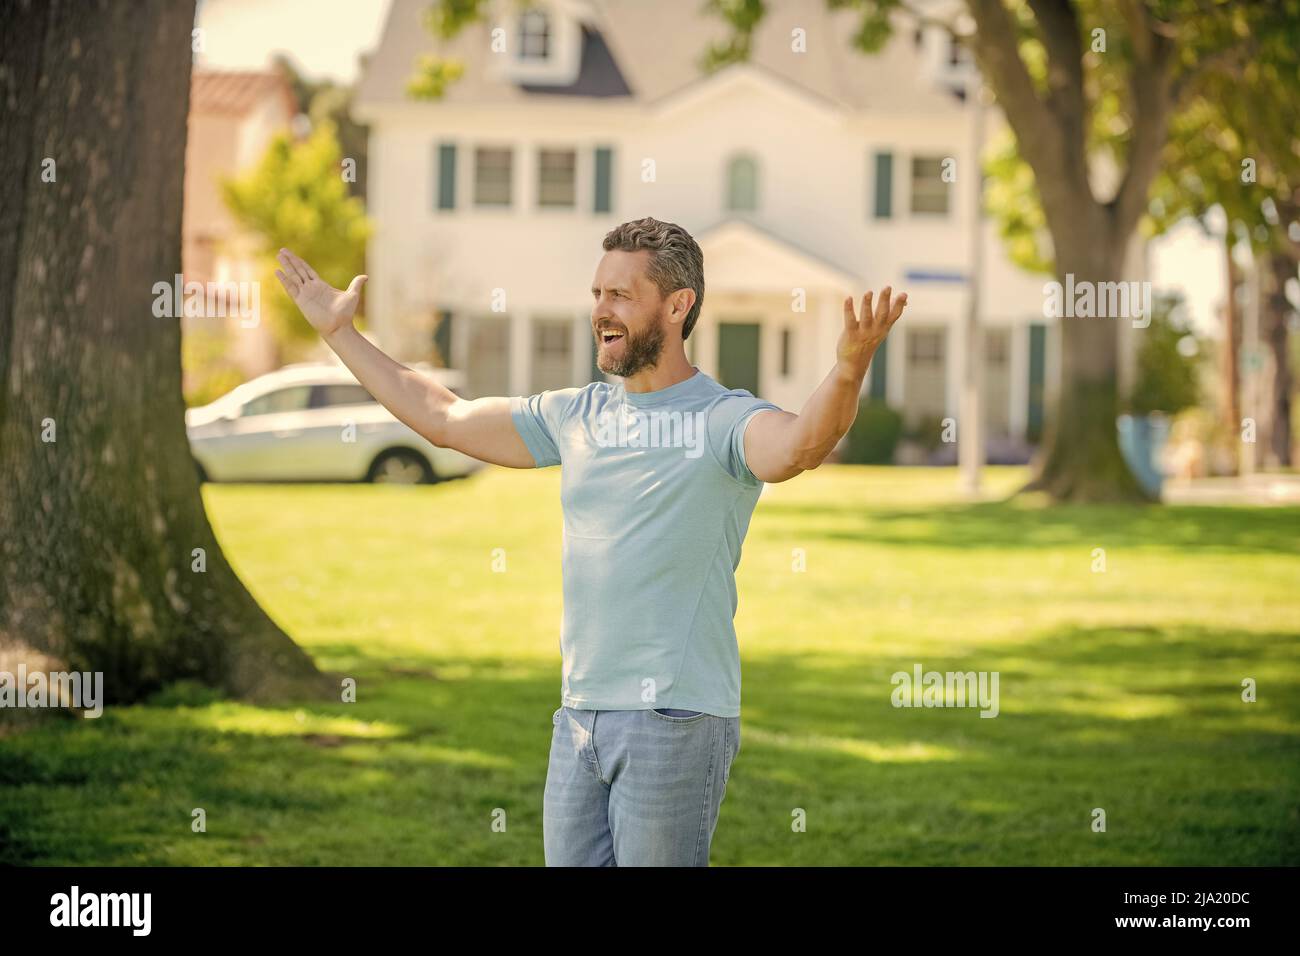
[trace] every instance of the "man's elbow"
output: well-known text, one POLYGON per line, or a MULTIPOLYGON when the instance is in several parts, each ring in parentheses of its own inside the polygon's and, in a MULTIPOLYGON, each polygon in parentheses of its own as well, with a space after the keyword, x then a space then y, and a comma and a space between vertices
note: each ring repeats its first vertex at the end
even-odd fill
POLYGON ((834 447, 833 443, 828 444, 824 443, 819 445, 796 448, 789 458, 788 466, 797 469, 796 473, 814 470, 826 461, 834 447))
POLYGON ((450 448, 454 439, 454 426, 460 410, 457 406, 463 400, 458 398, 448 403, 431 403, 426 413, 421 419, 418 432, 433 445, 445 448, 450 448))
POLYGON ((795 457, 790 463, 789 467, 794 470, 792 476, 796 474, 817 469, 826 460, 826 455, 824 452, 816 451, 804 453, 795 457))
POLYGON ((807 452, 794 452, 773 465, 763 477, 764 482, 776 483, 788 480, 806 471, 813 470, 821 464, 825 456, 807 452))

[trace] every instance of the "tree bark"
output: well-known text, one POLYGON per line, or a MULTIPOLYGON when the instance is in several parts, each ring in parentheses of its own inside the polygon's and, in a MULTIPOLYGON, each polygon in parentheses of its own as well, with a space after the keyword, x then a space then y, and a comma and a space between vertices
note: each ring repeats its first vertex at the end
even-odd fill
POLYGON ((1289 322, 1293 308, 1286 295, 1286 282, 1297 277, 1297 261, 1285 252, 1271 252, 1266 257, 1270 277, 1269 288, 1263 302, 1265 331, 1273 357, 1270 450, 1277 465, 1289 468, 1292 464, 1292 439, 1291 396, 1295 382, 1290 367, 1289 322))
POLYGON ((7 6, 0 52, 0 422, 0 655, 9 661, 52 660, 67 669, 103 672, 105 703, 134 702, 173 680, 187 678, 256 700, 337 694, 337 686, 263 613, 226 561, 206 517, 183 422, 179 318, 155 318, 153 286, 180 273, 182 195, 194 0, 145 0, 129 3, 19 0, 7 6), (195 549, 204 549, 207 570, 195 570, 195 549))
MULTIPOLYGON (((1119 446, 1116 422, 1118 411, 1118 322, 1127 319, 1112 317, 1066 317, 1059 319, 1061 331, 1061 363, 1060 386, 1031 481, 1022 490, 1044 490, 1058 501, 1145 501, 1149 499, 1122 456, 1119 446)), ((1057 281, 1065 287, 1070 276, 1075 286, 1091 281, 1096 289, 1103 282, 1122 281, 1122 247, 1087 241, 1088 230, 1082 226, 1078 232, 1083 241, 1068 241, 1057 248, 1057 281)))

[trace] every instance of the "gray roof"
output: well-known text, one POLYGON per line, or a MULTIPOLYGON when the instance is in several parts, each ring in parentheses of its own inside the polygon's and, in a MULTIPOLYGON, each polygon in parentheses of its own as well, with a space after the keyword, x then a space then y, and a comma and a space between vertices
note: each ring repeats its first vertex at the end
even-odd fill
POLYGON ((578 96, 595 98, 631 96, 631 90, 600 33, 585 24, 582 28, 583 39, 579 74, 574 83, 566 86, 520 84, 520 89, 529 94, 545 95, 578 96))
MULTIPOLYGON (((490 52, 490 22, 472 23, 450 42, 437 39, 424 27, 422 14, 431 0, 393 0, 379 47, 370 58, 357 92, 362 105, 408 101, 405 88, 420 55, 432 53, 462 60, 466 73, 450 86, 443 102, 480 105, 522 104, 562 96, 598 99, 625 97, 640 103, 654 103, 705 79, 699 63, 710 43, 726 38, 729 29, 720 18, 703 13, 701 0, 589 0, 590 21, 584 25, 583 62, 577 81, 569 87, 528 86, 495 77, 485 68, 490 52)), ((827 0, 779 0, 771 5, 753 40, 750 63, 804 91, 848 110, 925 111, 961 108, 952 96, 923 84, 909 20, 900 16, 893 41, 877 55, 863 55, 850 46, 860 18, 850 10, 827 10, 827 0), (791 32, 796 26, 806 31, 807 53, 791 51, 791 32)))

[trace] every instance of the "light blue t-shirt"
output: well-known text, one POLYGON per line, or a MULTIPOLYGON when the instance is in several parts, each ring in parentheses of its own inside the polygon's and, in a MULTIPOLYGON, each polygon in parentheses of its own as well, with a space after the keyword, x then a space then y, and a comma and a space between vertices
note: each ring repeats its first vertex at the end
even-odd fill
POLYGON ((513 422, 539 468, 560 464, 563 538, 562 704, 577 709, 686 709, 726 717, 739 717, 741 672, 733 619, 738 604, 734 572, 739 563, 742 543, 762 486, 744 461, 743 430, 757 411, 780 408, 741 389, 727 389, 697 368, 693 377, 654 392, 627 393, 623 385, 602 382, 511 398, 513 422))

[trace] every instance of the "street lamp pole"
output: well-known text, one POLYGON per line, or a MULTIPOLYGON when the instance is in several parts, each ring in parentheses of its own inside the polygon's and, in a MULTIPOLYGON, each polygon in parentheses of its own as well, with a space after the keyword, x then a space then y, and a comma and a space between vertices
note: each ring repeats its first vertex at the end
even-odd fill
POLYGON ((958 453, 963 491, 968 495, 976 496, 980 493, 981 471, 985 457, 981 401, 982 337, 979 320, 979 310, 983 253, 983 179, 980 161, 984 140, 985 110, 982 94, 982 77, 973 67, 966 88, 973 126, 971 138, 972 148, 967 175, 973 178, 971 190, 970 260, 967 284, 968 300, 964 326, 962 384, 958 433, 958 453))

